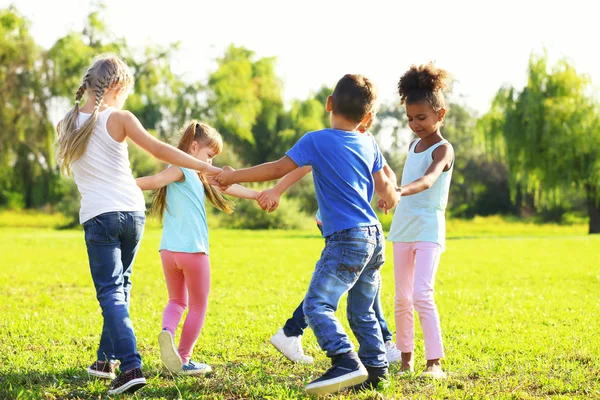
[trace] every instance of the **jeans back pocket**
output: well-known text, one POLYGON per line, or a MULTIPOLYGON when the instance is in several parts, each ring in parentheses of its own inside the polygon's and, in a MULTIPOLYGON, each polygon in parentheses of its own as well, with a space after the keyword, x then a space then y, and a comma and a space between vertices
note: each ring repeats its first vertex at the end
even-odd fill
POLYGON ((364 251, 357 251, 344 248, 342 250, 341 258, 336 271, 336 276, 346 283, 351 284, 355 282, 358 278, 368 262, 369 256, 368 252, 364 251))

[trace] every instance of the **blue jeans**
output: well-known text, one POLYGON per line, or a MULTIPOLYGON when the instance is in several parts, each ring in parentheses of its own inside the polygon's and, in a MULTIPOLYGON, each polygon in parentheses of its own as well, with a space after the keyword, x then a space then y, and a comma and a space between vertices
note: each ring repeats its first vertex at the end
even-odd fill
POLYGON ((386 367, 387 363, 381 329, 376 317, 373 306, 380 284, 380 269, 384 262, 384 254, 385 244, 382 230, 380 224, 366 227, 359 227, 337 232, 325 238, 326 242, 325 247, 314 271, 304 302, 303 310, 310 326, 313 330, 319 344, 329 357, 349 352, 355 348, 335 315, 340 299, 344 293, 348 292, 347 307, 347 315, 350 326, 360 345, 358 354, 364 365, 374 367, 386 367))
MULTIPOLYGON (((304 299, 295 310, 293 313, 292 317, 287 320, 283 328, 285 335, 289 337, 292 336, 298 336, 303 335, 304 331, 308 326, 303 310, 304 299)), ((380 283, 373 306, 376 318, 380 326, 384 343, 393 340, 393 335, 389 329, 383 313, 380 297, 380 291, 381 285, 380 283)))
POLYGON ((92 278, 103 317, 103 327, 97 355, 98 360, 120 360, 120 367, 122 371, 128 371, 132 369, 141 367, 141 358, 137 350, 135 334, 129 315, 132 266, 144 232, 145 216, 144 212, 108 212, 95 217, 84 223, 85 238, 92 278))
MULTIPOLYGON (((303 309, 304 300, 303 299, 295 310, 291 318, 287 320, 283 328, 285 335, 289 337, 292 336, 298 336, 303 335, 304 331, 308 326, 303 309)), ((384 343, 392 340, 393 336, 389 329, 383 313, 380 297, 381 282, 374 302, 374 312, 379 323, 383 338, 384 343)), ((323 232, 322 225, 317 223, 317 226, 322 235, 323 232)))

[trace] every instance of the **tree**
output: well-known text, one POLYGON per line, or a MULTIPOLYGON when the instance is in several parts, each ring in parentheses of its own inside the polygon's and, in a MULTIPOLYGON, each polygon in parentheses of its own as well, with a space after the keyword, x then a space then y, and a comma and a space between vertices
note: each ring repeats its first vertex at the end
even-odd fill
POLYGON ((35 43, 29 32, 29 23, 12 7, 0 11, 0 185, 0 204, 12 202, 12 206, 32 207, 42 205, 52 196, 55 177, 52 167, 53 160, 52 147, 53 142, 52 129, 48 116, 47 103, 48 94, 45 89, 43 52, 35 43))
POLYGON ((566 59, 560 60, 551 70, 548 65, 548 58, 546 52, 542 55, 531 55, 529 62, 527 86, 519 93, 513 88, 501 88, 497 94, 490 111, 482 121, 482 132, 491 151, 505 159, 509 167, 513 200, 518 192, 531 195, 535 204, 543 206, 558 206, 569 203, 569 196, 577 191, 585 193, 589 217, 589 233, 600 233, 600 134, 600 108, 591 93, 591 82, 587 76, 579 75, 566 59))

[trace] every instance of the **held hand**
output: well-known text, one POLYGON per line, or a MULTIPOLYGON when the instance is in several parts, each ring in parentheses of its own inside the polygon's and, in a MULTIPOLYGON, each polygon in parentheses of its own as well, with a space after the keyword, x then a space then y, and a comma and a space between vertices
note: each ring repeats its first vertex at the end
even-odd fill
POLYGON ((259 196, 257 200, 259 204, 263 210, 267 210, 269 213, 274 211, 278 208, 280 201, 280 196, 272 187, 271 189, 267 189, 262 192, 259 196))
POLYGON ((217 174, 213 179, 214 184, 218 185, 222 191, 225 190, 235 183, 235 170, 229 166, 225 166, 220 173, 217 174))
POLYGON ((378 208, 384 211, 384 215, 385 213, 387 216, 389 208, 385 200, 381 199, 379 199, 378 202, 378 208))

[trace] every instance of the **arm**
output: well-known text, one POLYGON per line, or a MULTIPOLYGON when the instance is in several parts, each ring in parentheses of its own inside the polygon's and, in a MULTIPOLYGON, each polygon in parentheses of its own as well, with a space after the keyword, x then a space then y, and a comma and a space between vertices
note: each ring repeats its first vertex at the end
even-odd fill
POLYGON ((182 151, 174 147, 155 138, 147 132, 136 117, 131 112, 123 111, 118 113, 123 123, 125 134, 136 144, 156 158, 171 164, 200 171, 208 175, 214 175, 220 172, 220 169, 209 164, 201 161, 182 151))
POLYGON ((237 170, 235 170, 230 167, 225 167, 213 180, 222 187, 235 183, 246 182, 259 182, 272 180, 280 178, 292 171, 298 167, 290 157, 284 155, 280 160, 261 164, 253 167, 237 170))
POLYGON ((397 177, 393 170, 389 166, 386 160, 386 163, 383 168, 384 174, 391 180, 395 187, 396 185, 397 187, 397 177))
POLYGON ((373 174, 374 181, 375 185, 375 190, 377 194, 381 199, 380 204, 379 202, 380 207, 383 205, 384 210, 387 214, 387 211, 395 206, 399 202, 400 194, 395 190, 395 185, 385 174, 384 170, 382 169, 373 174))
POLYGON ((172 166, 157 174, 151 176, 136 178, 136 184, 143 190, 151 190, 158 189, 176 181, 180 182, 184 180, 184 176, 183 171, 178 167, 172 166))
POLYGON ((443 171, 451 166, 454 158, 454 153, 451 146, 442 145, 435 149, 432 155, 433 161, 422 177, 400 188, 403 196, 407 196, 416 194, 428 189, 435 183, 443 171))
POLYGON ((239 185, 235 184, 223 192, 229 195, 239 198, 245 199, 254 200, 258 198, 261 192, 239 185))
POLYGON ((257 199, 257 201, 263 210, 267 210, 271 212, 278 208, 281 195, 290 187, 313 170, 311 166, 303 166, 305 167, 298 168, 289 173, 272 188, 262 191, 257 199))

